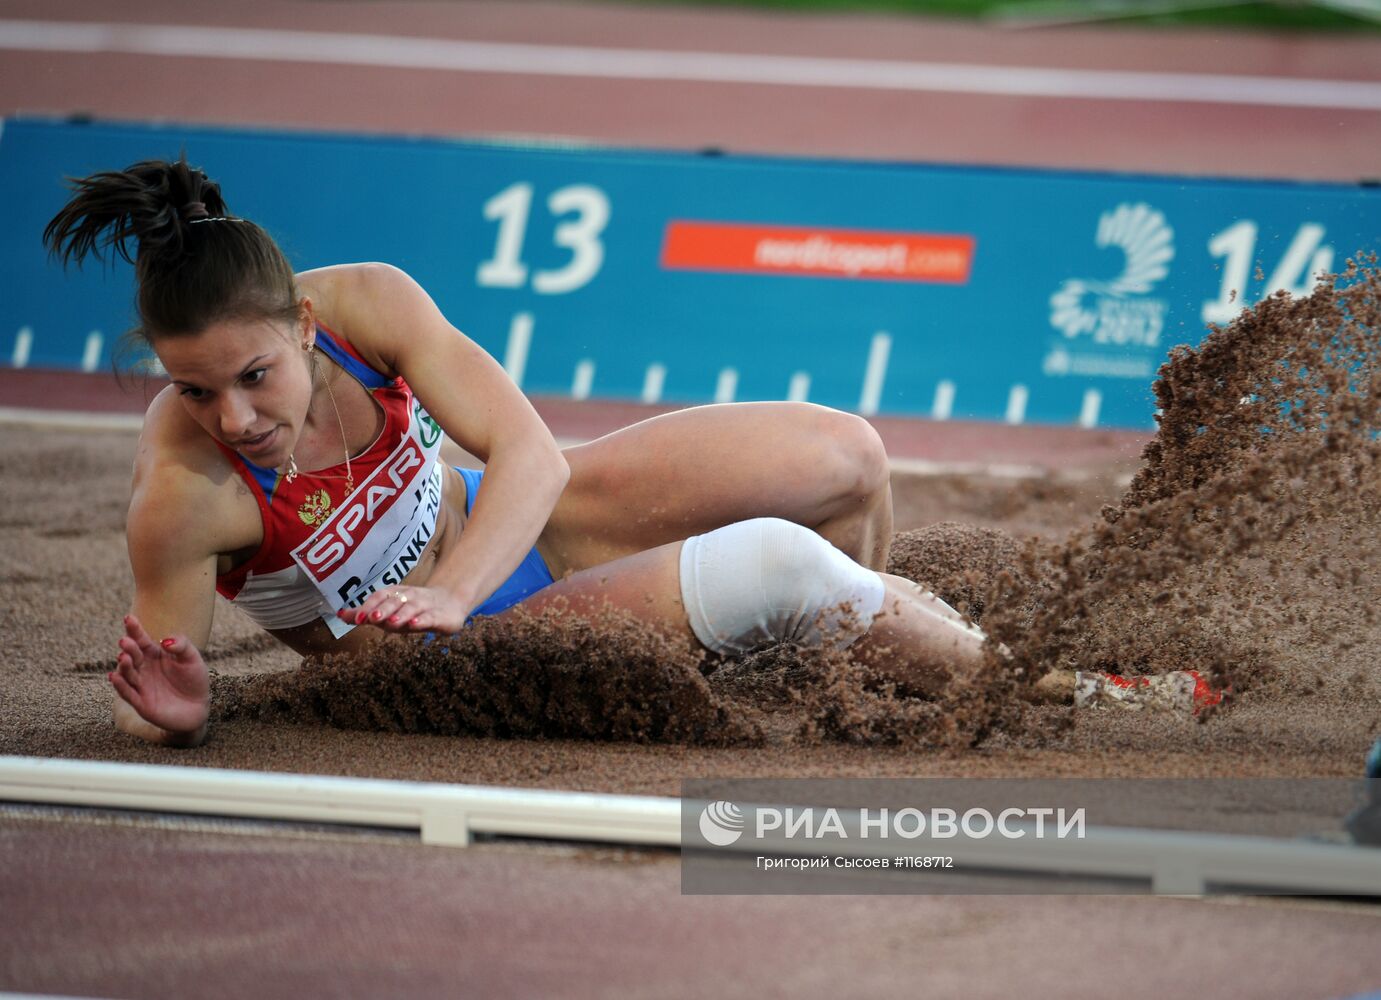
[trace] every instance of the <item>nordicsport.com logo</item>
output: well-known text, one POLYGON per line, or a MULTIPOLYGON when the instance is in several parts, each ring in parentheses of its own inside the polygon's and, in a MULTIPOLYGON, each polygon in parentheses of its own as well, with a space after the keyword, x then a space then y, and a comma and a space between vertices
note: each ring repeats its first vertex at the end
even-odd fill
POLYGON ((728 800, 717 800, 701 808, 698 825, 701 836, 712 846, 727 847, 737 843, 746 831, 759 840, 770 837, 789 840, 950 839, 960 838, 979 840, 994 836, 1007 840, 1032 839, 1084 839, 1087 813, 1083 807, 1071 809, 1041 806, 1013 807, 996 810, 978 807, 961 811, 950 808, 851 809, 751 806, 751 824, 742 807, 728 800))
POLYGON ((725 847, 734 844, 742 835, 745 825, 743 813, 739 806, 726 800, 711 802, 702 810, 699 822, 700 833, 709 844, 719 847, 725 847))
POLYGON ((843 279, 968 284, 977 240, 969 234, 860 230, 698 220, 672 220, 667 224, 660 259, 662 269, 843 279))

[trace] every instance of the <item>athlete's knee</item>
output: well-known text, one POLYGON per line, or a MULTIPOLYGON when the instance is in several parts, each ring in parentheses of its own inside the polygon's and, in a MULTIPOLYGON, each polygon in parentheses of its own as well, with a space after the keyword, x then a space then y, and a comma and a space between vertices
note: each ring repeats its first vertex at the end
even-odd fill
POLYGON ((680 589, 693 632, 707 648, 722 654, 741 654, 767 644, 788 641, 810 646, 846 647, 867 631, 883 603, 885 588, 879 575, 853 561, 813 531, 779 518, 760 518, 733 524, 685 541, 680 558, 680 589))
POLYGON ((824 419, 824 438, 828 443, 825 461, 827 474, 831 475, 841 495, 854 502, 865 502, 884 494, 890 487, 890 469, 884 445, 875 428, 862 417, 838 411, 830 411, 824 419))

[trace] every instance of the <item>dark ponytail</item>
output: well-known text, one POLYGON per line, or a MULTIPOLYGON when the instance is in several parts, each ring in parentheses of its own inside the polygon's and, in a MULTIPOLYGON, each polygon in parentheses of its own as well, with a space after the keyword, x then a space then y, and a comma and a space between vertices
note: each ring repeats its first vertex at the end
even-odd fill
POLYGON ((297 295, 292 269, 271 237, 255 223, 230 216, 219 187, 200 169, 189 166, 184 157, 175 162, 145 160, 118 172, 103 172, 69 181, 74 196, 46 227, 42 237, 51 254, 66 266, 75 261, 79 266, 89 254, 100 261, 108 249, 134 265, 138 287, 136 298, 144 340, 198 333, 212 323, 228 319, 290 319, 298 315, 297 295))

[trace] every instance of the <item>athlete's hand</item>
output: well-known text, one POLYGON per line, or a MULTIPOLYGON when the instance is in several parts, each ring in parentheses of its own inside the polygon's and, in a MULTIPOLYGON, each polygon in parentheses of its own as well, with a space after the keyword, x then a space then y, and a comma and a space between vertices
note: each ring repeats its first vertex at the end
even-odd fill
POLYGON ((395 633, 421 632, 454 633, 462 629, 472 609, 468 603, 443 588, 400 586, 373 593, 359 608, 343 609, 337 613, 340 619, 354 625, 367 624, 395 633))
POLYGON ((134 615, 124 618, 125 635, 120 638, 116 669, 107 675, 118 695, 146 721, 173 734, 192 734, 206 723, 209 713, 210 693, 209 672, 198 650, 183 636, 172 636, 155 644, 134 615))

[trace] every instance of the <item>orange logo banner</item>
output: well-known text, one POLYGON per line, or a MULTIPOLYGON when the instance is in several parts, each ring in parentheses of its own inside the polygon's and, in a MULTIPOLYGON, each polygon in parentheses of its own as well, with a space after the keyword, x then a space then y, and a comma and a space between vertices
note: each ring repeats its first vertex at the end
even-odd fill
POLYGON ((674 220, 667 225, 661 257, 661 267, 669 269, 818 276, 877 280, 940 282, 962 284, 969 280, 975 242, 972 236, 845 230, 674 220))

